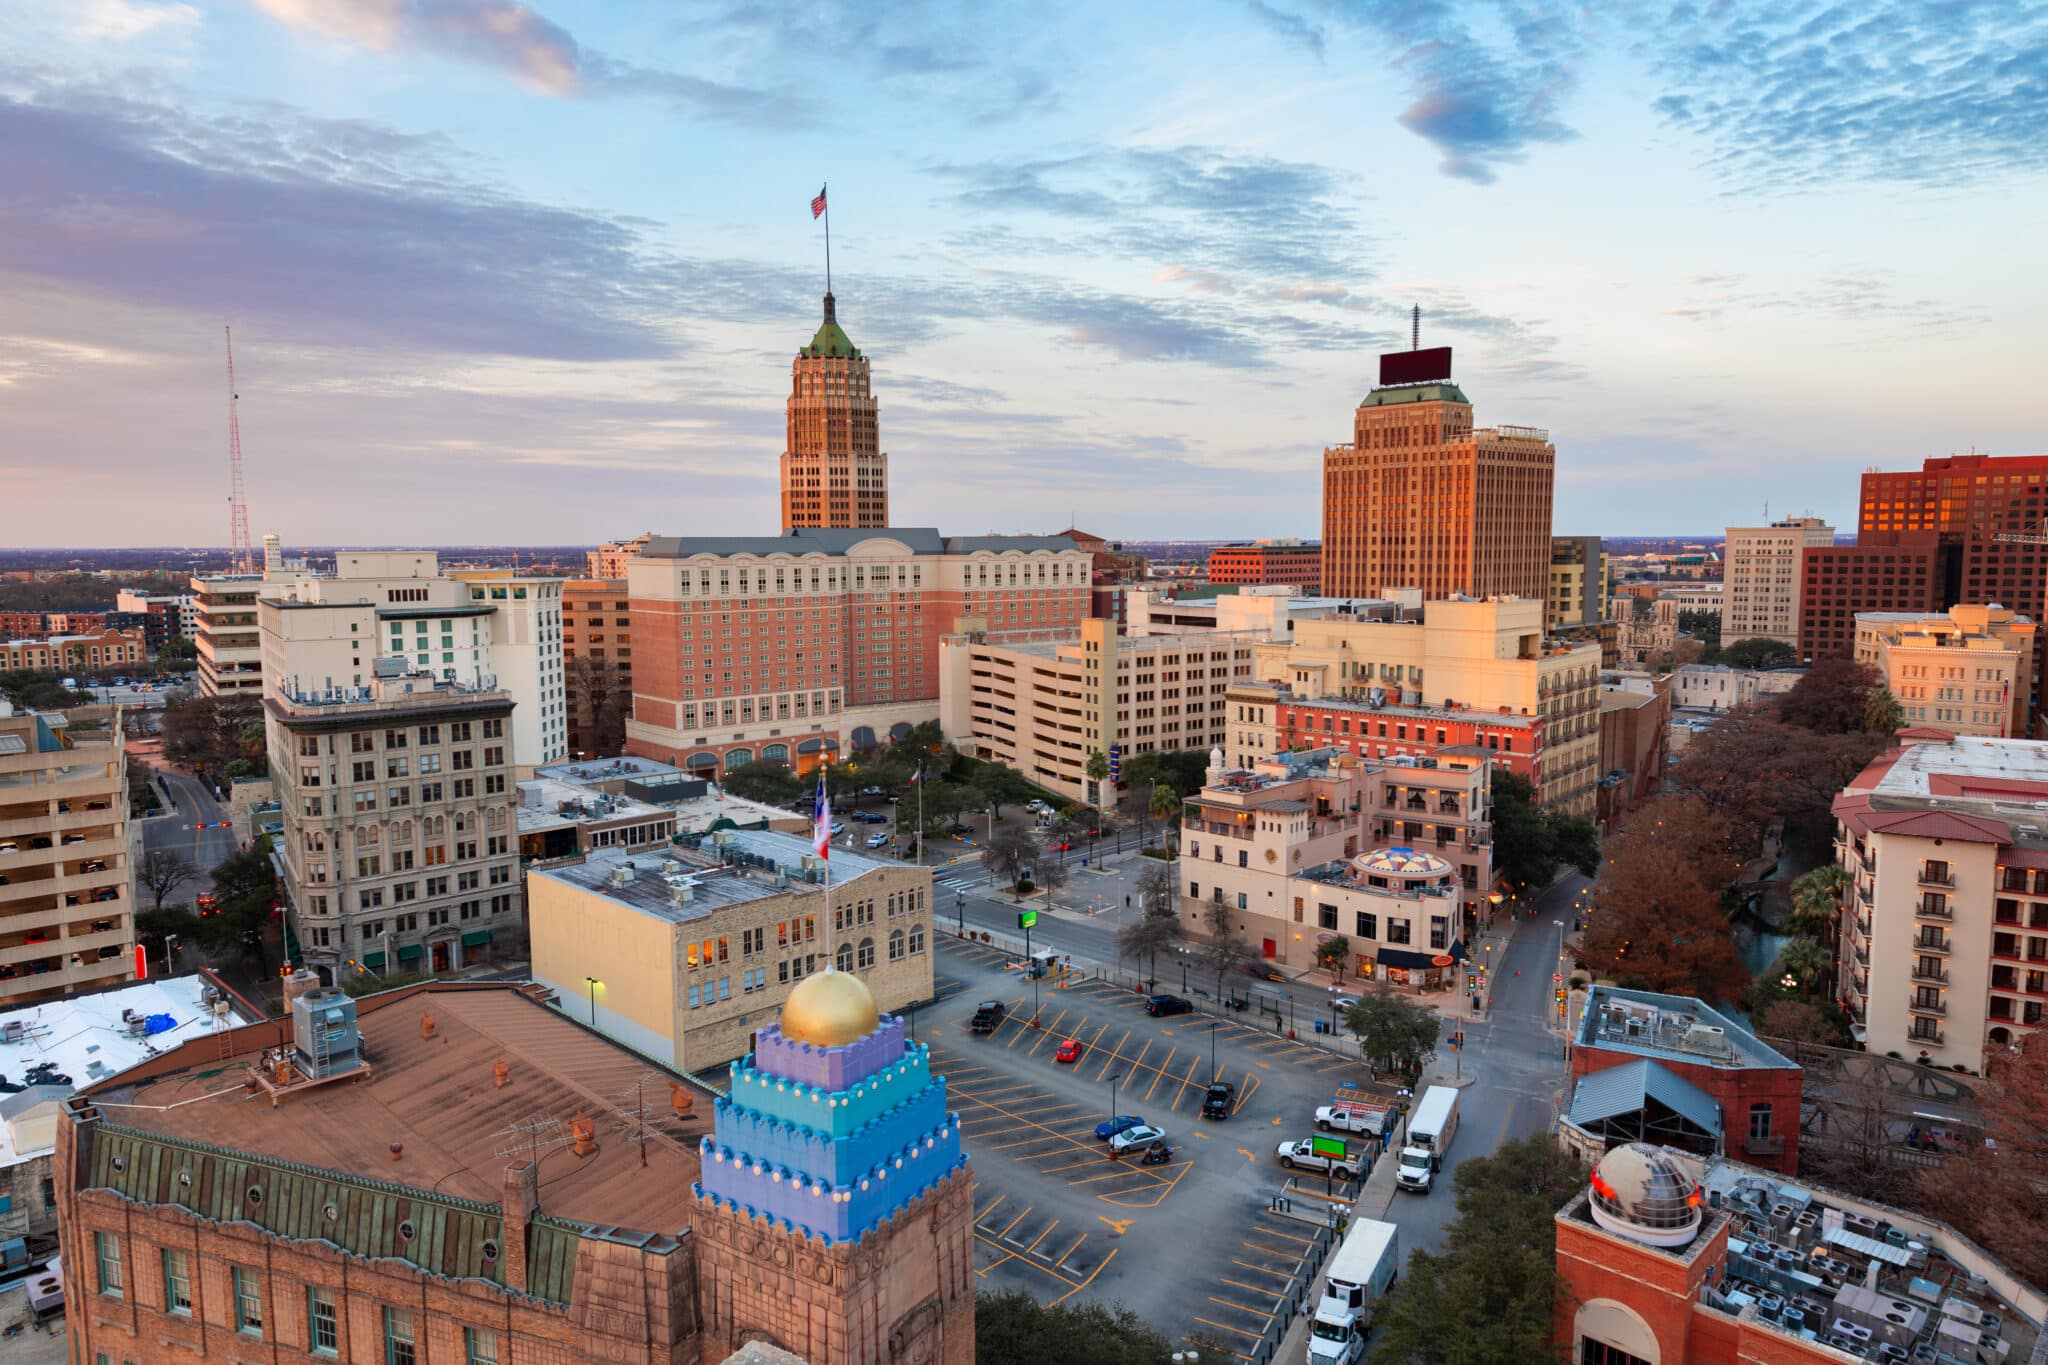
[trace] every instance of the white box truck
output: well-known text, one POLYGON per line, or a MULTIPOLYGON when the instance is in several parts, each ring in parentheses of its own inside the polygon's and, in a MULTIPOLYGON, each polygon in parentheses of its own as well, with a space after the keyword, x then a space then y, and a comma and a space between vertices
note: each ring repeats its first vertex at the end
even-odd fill
POLYGON ((1376 1309, 1399 1275, 1398 1229, 1392 1223, 1357 1218, 1326 1267, 1323 1292, 1311 1322, 1307 1348, 1307 1365, 1354 1365, 1364 1357, 1364 1342, 1376 1309))
POLYGON ((1399 1158, 1396 1174, 1397 1188, 1426 1193, 1432 1188, 1434 1175, 1442 1169, 1442 1160, 1457 1129, 1459 1091, 1453 1087, 1433 1086, 1424 1093, 1410 1115, 1404 1145, 1399 1158))

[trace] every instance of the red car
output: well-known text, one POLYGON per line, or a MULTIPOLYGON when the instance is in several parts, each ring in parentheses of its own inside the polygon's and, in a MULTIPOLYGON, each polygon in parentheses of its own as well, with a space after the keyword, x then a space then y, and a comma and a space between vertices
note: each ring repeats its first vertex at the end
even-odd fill
POLYGON ((1078 1039, 1068 1038, 1061 1043, 1055 1053, 1055 1061, 1063 1063, 1077 1062, 1082 1052, 1082 1045, 1078 1039))
POLYGON ((1070 851, 1073 847, 1072 841, 1064 841, 1056 843, 1046 845, 1048 851, 1070 851))

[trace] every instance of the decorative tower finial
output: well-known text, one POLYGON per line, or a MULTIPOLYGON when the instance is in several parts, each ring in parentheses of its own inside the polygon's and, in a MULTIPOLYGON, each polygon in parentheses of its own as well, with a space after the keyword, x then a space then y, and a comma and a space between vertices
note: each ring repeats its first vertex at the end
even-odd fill
POLYGON ((836 321, 834 294, 828 290, 823 299, 823 316, 825 322, 830 323, 836 321))

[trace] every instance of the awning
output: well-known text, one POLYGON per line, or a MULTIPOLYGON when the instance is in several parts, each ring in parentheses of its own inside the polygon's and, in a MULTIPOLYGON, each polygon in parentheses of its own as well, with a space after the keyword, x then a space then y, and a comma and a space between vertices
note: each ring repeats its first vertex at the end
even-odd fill
POLYGON ((417 960, 423 957, 425 952, 424 946, 419 944, 401 944, 396 951, 397 959, 401 962, 417 960))
POLYGON ((365 968, 374 970, 383 968, 386 964, 387 956, 383 950, 366 953, 361 959, 361 963, 365 968))
POLYGON ((493 941, 493 932, 490 928, 463 932, 460 943, 465 947, 471 947, 489 944, 493 941))
POLYGON ((1578 1082, 1567 1117, 1572 1123, 1581 1127, 1643 1111, 1652 1099, 1709 1135, 1721 1133, 1720 1104, 1716 1099, 1680 1075, 1645 1059, 1587 1074, 1578 1082))
POLYGON ((1453 959, 1453 964, 1465 958, 1464 944, 1460 941, 1453 943, 1447 953, 1431 951, 1415 951, 1398 948, 1381 947, 1373 954, 1381 966, 1411 970, 1426 970, 1437 966, 1436 958, 1447 955, 1453 959))

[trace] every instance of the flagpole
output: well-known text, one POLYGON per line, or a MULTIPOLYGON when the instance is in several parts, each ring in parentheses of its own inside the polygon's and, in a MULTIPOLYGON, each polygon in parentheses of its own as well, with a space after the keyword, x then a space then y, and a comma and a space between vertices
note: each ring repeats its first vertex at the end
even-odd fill
POLYGON ((825 239, 827 274, 827 294, 832 293, 830 257, 829 208, 829 182, 821 188, 821 197, 825 199, 825 204, 823 214, 825 229, 825 239))

